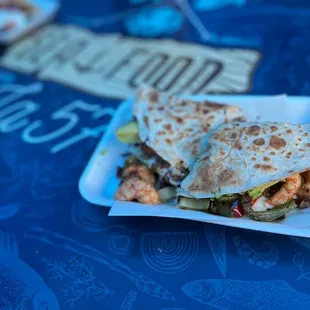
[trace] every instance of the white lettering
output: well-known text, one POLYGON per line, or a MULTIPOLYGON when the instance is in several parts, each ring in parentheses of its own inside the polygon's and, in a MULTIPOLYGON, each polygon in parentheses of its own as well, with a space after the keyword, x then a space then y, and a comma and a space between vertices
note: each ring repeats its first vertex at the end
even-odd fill
POLYGON ((96 128, 82 128, 80 133, 76 135, 71 137, 64 141, 58 144, 51 148, 51 153, 57 153, 62 150, 85 139, 90 137, 95 138, 99 137, 106 129, 108 125, 103 125, 96 128))
POLYGON ((40 82, 39 82, 27 85, 11 84, 7 84, 0 86, 0 108, 16 100, 17 100, 26 95, 35 94, 41 92, 43 88, 43 84, 40 82), (12 93, 1 99, 2 93, 12 93))
POLYGON ((67 122, 65 125, 49 133, 39 136, 34 135, 33 132, 37 129, 43 126, 43 122, 40 120, 35 121, 23 130, 22 135, 22 139, 26 142, 32 144, 38 144, 46 142, 60 137, 65 134, 72 129, 77 125, 79 121, 79 116, 72 110, 77 109, 89 112, 97 112, 101 109, 100 105, 91 104, 81 101, 74 101, 68 105, 54 112, 51 116, 51 120, 66 120, 67 122))
MULTIPOLYGON (((56 153, 62 150, 87 138, 96 138, 102 134, 106 129, 108 125, 101 125, 101 126, 94 128, 82 128, 80 133, 67 139, 64 141, 59 143, 50 149, 51 153, 56 153)), ((104 108, 99 111, 95 112, 92 117, 94 119, 98 119, 105 116, 113 116, 115 113, 115 109, 111 108, 104 108)))
MULTIPOLYGON (((24 96, 30 94, 35 94, 43 90, 43 83, 34 83, 29 85, 9 84, 0 86, 0 132, 8 133, 23 128, 21 135, 23 141, 30 144, 39 144, 48 142, 61 137, 79 125, 80 118, 77 110, 84 112, 90 113, 93 120, 97 120, 104 117, 110 117, 114 115, 116 109, 109 107, 103 108, 98 104, 92 104, 79 100, 74 101, 63 107, 53 112, 50 117, 52 121, 60 121, 62 126, 49 132, 42 133, 45 126, 43 120, 36 120, 31 123, 30 119, 27 117, 40 109, 40 104, 34 101, 25 99, 20 101, 14 102, 24 96)), ((106 123, 95 128, 83 127, 78 134, 75 134, 58 143, 50 149, 51 153, 57 153, 79 142, 88 138, 97 138, 105 131, 108 125, 106 123)))
POLYGON ((25 117, 31 114, 38 110, 41 106, 37 103, 29 100, 24 100, 9 106, 0 111, 0 131, 8 133, 19 129, 29 124, 29 119, 25 117))

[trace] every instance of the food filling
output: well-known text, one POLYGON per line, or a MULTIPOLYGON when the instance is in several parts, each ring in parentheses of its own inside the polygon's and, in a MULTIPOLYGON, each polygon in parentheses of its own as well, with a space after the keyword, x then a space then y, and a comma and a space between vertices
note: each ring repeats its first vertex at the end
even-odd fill
POLYGON ((252 189, 244 193, 224 196, 211 199, 198 199, 181 197, 179 201, 179 208, 203 211, 228 217, 241 217, 245 214, 254 220, 261 221, 275 221, 283 219, 287 213, 296 208, 308 208, 310 205, 310 170, 299 174, 295 174, 286 178, 285 180, 277 182, 272 182, 252 189))
POLYGON ((310 170, 300 174, 298 173, 288 177, 284 180, 272 182, 256 187, 246 192, 207 199, 200 199, 177 196, 177 188, 182 180, 187 176, 188 170, 180 165, 179 167, 173 167, 159 156, 155 152, 139 139, 138 128, 137 122, 134 120, 117 130, 116 135, 120 141, 132 145, 131 153, 118 176, 121 180, 121 184, 116 194, 115 199, 122 200, 136 201, 146 204, 155 204, 166 203, 170 201, 176 201, 179 208, 200 211, 227 217, 242 217, 246 214, 251 218, 258 221, 274 221, 283 219, 287 213, 296 208, 308 208, 310 205, 310 170))
POLYGON ((121 181, 121 184, 114 197, 118 200, 135 201, 146 204, 157 204, 171 201, 176 198, 176 188, 188 173, 187 169, 181 166, 173 167, 159 156, 149 147, 139 139, 138 128, 138 123, 134 120, 119 128, 116 132, 118 140, 131 145, 129 154, 123 168, 119 168, 118 176, 121 181))
POLYGON ((173 200, 177 202, 179 208, 200 211, 227 217, 242 217, 246 214, 251 218, 258 221, 273 221, 283 219, 288 212, 295 208, 306 208, 310 206, 310 170, 299 174, 295 174, 282 181, 268 183, 254 188, 244 193, 230 195, 226 195, 209 199, 199 199, 184 197, 177 197, 177 188, 180 182, 184 179, 188 172, 184 167, 173 167, 158 156, 155 152, 139 139, 137 122, 132 121, 119 129, 116 133, 119 140, 126 143, 133 145, 132 153, 127 159, 124 167, 120 169, 119 176, 121 180, 121 184, 116 194, 115 198, 119 200, 137 201, 146 204, 155 204, 166 203, 173 200))

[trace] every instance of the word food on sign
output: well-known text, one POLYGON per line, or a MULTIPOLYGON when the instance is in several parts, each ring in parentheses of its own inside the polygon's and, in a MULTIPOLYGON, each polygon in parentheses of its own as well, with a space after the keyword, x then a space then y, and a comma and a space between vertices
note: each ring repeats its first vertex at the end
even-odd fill
POLYGON ((134 96, 137 87, 143 83, 154 87, 161 91, 172 93, 200 94, 215 93, 243 93, 250 90, 252 77, 260 59, 259 51, 235 48, 216 48, 195 44, 181 43, 170 40, 151 40, 123 37, 118 34, 109 34, 99 35, 82 28, 66 25, 50 25, 11 47, 0 61, 0 66, 27 74, 37 73, 38 78, 57 82, 99 96, 123 99, 134 96))
POLYGON ((52 112, 48 119, 41 120, 36 118, 36 112, 42 107, 39 103, 32 100, 25 99, 25 96, 40 93, 43 89, 43 83, 36 82, 28 85, 8 84, 0 86, 0 133, 10 133, 21 129, 21 137, 23 141, 29 144, 36 144, 51 143, 50 152, 57 153, 88 138, 99 138, 106 129, 107 125, 107 121, 103 123, 102 118, 108 117, 108 121, 114 115, 115 109, 108 107, 104 108, 98 104, 92 104, 79 100, 73 101, 52 112), (92 123, 98 123, 100 126, 90 127, 81 127, 80 120, 80 115, 87 113, 93 122, 92 123), (52 124, 53 130, 49 129, 52 124))

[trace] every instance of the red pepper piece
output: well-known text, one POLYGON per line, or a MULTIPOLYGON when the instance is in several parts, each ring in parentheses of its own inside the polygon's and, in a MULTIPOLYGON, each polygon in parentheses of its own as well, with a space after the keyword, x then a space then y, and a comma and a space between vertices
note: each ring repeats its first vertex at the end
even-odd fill
POLYGON ((237 205, 237 207, 233 209, 233 217, 238 218, 243 217, 245 213, 243 208, 239 205, 237 205))
POLYGON ((245 213, 244 210, 240 204, 240 202, 238 201, 233 201, 230 206, 230 208, 232 212, 232 217, 237 218, 243 217, 245 213))

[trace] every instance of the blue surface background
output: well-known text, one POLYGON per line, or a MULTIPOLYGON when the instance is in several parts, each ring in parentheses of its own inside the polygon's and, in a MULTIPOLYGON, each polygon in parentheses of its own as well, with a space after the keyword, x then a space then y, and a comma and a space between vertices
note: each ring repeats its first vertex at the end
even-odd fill
MULTIPOLYGON (((22 142, 20 129, 9 133, 0 133, 0 309, 36 309, 40 310, 67 309, 145 309, 154 310, 227 309, 310 309, 310 239, 293 238, 241 230, 181 220, 144 218, 107 218, 108 209, 91 205, 81 198, 77 186, 79 177, 99 138, 89 138, 59 153, 51 154, 49 150, 55 141, 34 145, 22 142)), ((264 58, 254 76, 252 94, 274 94, 284 92, 293 95, 309 95, 310 7, 305 0, 279 0, 194 0, 189 3, 211 33, 209 45, 253 48, 262 52, 264 58)), ((59 23, 75 23, 97 32, 117 32, 140 37, 170 37, 187 42, 204 43, 198 33, 179 10, 176 1, 154 1, 135 0, 101 1, 97 0, 77 1, 66 0, 57 17, 59 23)), ((116 100, 102 99, 50 82, 38 82, 40 91, 26 98, 45 104, 30 121, 43 120, 46 131, 56 126, 50 118, 52 112, 77 98, 106 107, 116 108, 120 102, 116 100)), ((15 73, 0 69, 0 84, 31 84, 37 81, 34 77, 15 73)), ((109 115, 95 124, 87 113, 80 113, 78 124, 70 134, 77 134, 85 126, 96 127, 111 120, 109 115)))

